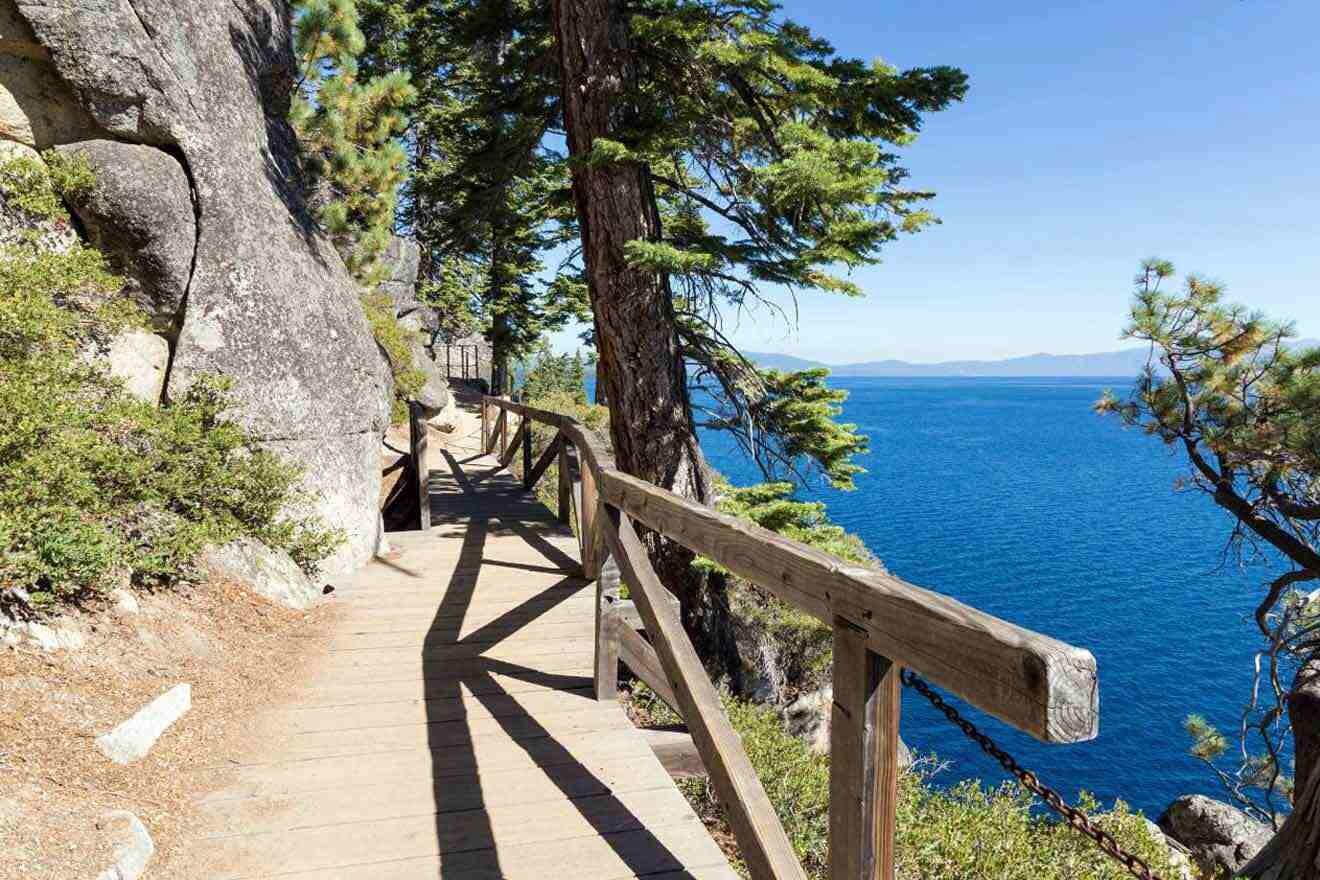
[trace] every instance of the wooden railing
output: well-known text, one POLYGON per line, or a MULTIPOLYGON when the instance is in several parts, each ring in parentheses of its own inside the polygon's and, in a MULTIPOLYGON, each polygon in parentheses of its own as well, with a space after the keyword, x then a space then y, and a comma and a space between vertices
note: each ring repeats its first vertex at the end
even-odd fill
POLYGON ((617 470, 604 441, 569 417, 486 396, 482 408, 483 449, 507 466, 522 446, 524 487, 530 490, 558 457, 558 516, 567 524, 576 510, 583 575, 597 582, 595 687, 598 700, 615 700, 620 659, 682 716, 705 765, 751 873, 758 880, 801 880, 805 875, 680 620, 678 603, 659 581, 636 529, 638 525, 659 532, 830 626, 833 634, 833 689, 830 796, 830 877, 834 880, 890 880, 894 874, 894 831, 898 773, 900 668, 907 667, 1008 724, 1045 742, 1070 743, 1092 739, 1098 732, 1098 680, 1094 657, 1087 651, 1025 629, 883 572, 859 567, 749 523, 719 513, 617 470), (553 440, 533 465, 532 424, 555 428, 553 440), (618 600, 619 576, 629 585, 631 602, 618 600), (510 438, 510 420, 521 419, 510 438), (640 623, 650 641, 635 630, 640 623))

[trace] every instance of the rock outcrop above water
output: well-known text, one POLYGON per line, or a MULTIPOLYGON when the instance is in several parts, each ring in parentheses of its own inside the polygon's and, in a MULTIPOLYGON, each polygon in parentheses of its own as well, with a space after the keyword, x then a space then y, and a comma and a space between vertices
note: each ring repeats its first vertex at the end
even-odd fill
POLYGON ((1186 848, 1195 864, 1208 876, 1217 876, 1221 870, 1234 874, 1247 864, 1269 841, 1274 834, 1271 829, 1230 805, 1202 795, 1185 795, 1175 800, 1157 820, 1157 824, 1166 835, 1186 848))
POLYGON ((165 313, 176 293, 182 264, 190 266, 165 395, 175 399, 201 374, 218 373, 232 379, 234 404, 230 415, 274 451, 281 452, 305 468, 304 488, 313 510, 348 535, 348 543, 323 566, 329 574, 349 570, 371 559, 377 544, 379 468, 376 443, 387 422, 391 386, 388 369, 361 311, 358 289, 331 244, 312 223, 299 182, 294 136, 285 119, 294 69, 287 4, 281 0, 216 3, 204 0, 0 0, 0 36, 24 50, 16 60, 7 56, 0 68, 0 132, 39 148, 89 141, 117 141, 117 146, 94 148, 111 170, 104 216, 140 217, 155 196, 171 201, 163 224, 143 249, 154 256, 131 264, 138 282, 157 291, 165 313), (141 169, 170 167, 168 192, 141 169), (195 217, 194 240, 187 249, 187 214, 195 217), (180 173, 192 192, 185 200, 180 173))

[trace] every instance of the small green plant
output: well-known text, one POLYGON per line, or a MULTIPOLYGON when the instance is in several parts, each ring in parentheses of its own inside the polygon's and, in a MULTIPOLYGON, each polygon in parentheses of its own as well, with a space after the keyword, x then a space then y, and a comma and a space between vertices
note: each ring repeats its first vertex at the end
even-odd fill
POLYGON ((50 149, 39 159, 34 156, 15 156, 0 162, 0 192, 9 204, 38 219, 68 219, 63 198, 87 192, 95 184, 95 175, 84 156, 71 157, 50 149))
MULTIPOLYGON (((307 568, 332 552, 342 538, 313 519, 287 516, 299 470, 260 448, 244 430, 224 417, 229 386, 219 378, 200 378, 181 399, 164 409, 138 399, 81 354, 82 350, 143 321, 140 311, 117 295, 124 283, 108 270, 100 254, 77 243, 62 253, 22 243, 0 248, 0 604, 34 608, 81 600, 126 580, 147 586, 166 586, 191 577, 194 560, 203 546, 248 535, 289 552, 307 568)), ((55 181, 37 164, 36 189, 81 185, 77 166, 54 161, 55 181)))

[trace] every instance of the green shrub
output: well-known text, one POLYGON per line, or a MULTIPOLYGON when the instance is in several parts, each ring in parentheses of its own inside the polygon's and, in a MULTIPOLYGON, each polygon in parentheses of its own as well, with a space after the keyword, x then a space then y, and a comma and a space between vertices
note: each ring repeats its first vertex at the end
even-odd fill
MULTIPOLYGON (((224 418, 227 384, 215 378, 201 378, 182 399, 163 409, 136 399, 116 380, 82 358, 79 350, 143 321, 140 311, 116 294, 123 288, 96 251, 75 244, 67 253, 42 252, 26 243, 0 248, 0 603, 38 606, 83 599, 126 579, 142 585, 167 585, 191 577, 193 562, 203 546, 249 535, 289 552, 307 568, 333 551, 342 538, 311 519, 290 518, 283 513, 293 497, 298 470, 259 448, 243 430, 224 418)), ((56 162, 59 175, 50 187, 78 184, 78 173, 56 162)), ((0 166, 0 180, 16 180, 14 161, 0 166)))
MULTIPOLYGON (((526 396, 523 402, 532 407, 570 416, 588 429, 596 432, 608 444, 608 423, 609 413, 608 408, 587 403, 584 394, 560 388, 535 397, 526 396)), ((558 511, 558 466, 557 462, 550 466, 535 488, 539 500, 552 511, 558 511)), ((533 449, 538 455, 553 439, 557 429, 541 424, 535 424, 533 431, 533 449)), ((520 473, 521 467, 520 457, 516 455, 513 464, 515 472, 520 473)))
POLYGON ((385 353, 391 368, 394 380, 394 398, 390 417, 395 425, 408 420, 407 401, 418 393, 427 379, 414 363, 412 347, 416 333, 402 326, 397 318, 393 301, 389 294, 371 293, 363 296, 361 300, 363 309, 375 339, 385 353))
POLYGON ((36 218, 49 219, 57 218, 66 219, 67 215, 62 196, 85 193, 95 184, 94 173, 84 156, 68 157, 54 150, 44 152, 41 159, 29 156, 15 156, 0 162, 0 192, 9 204, 22 210, 36 218))
MULTIPOLYGON (((900 776, 896 838, 897 876, 906 880, 1119 880, 1131 876, 1085 838, 1033 807, 1033 798, 1012 784, 986 790, 978 781, 963 782, 949 789, 938 788, 917 771, 900 776)), ((808 876, 814 880, 828 877, 829 757, 812 753, 806 744, 786 732, 774 711, 726 697, 724 706, 808 876)), ((1108 811, 1097 815, 1095 800, 1084 796, 1081 805, 1126 848, 1144 858, 1156 873, 1167 878, 1179 876, 1169 863, 1167 849, 1148 835, 1144 819, 1119 801, 1108 811)), ((724 822, 714 793, 707 779, 682 781, 684 793, 703 817, 724 822)), ((651 694, 638 694, 645 711, 667 713, 651 694)), ((736 864, 743 876, 748 875, 744 865, 736 864)))
MULTIPOLYGON (((829 628, 813 616, 779 600, 749 582, 730 576, 728 584, 730 606, 739 626, 751 631, 748 635, 769 646, 786 683, 795 691, 815 689, 828 676, 832 655, 832 635, 829 628)), ((830 522, 824 503, 795 500, 793 483, 775 482, 736 488, 721 478, 716 481, 717 509, 864 567, 883 568, 859 538, 830 522)), ((699 557, 694 564, 700 568, 730 574, 712 560, 699 557)))

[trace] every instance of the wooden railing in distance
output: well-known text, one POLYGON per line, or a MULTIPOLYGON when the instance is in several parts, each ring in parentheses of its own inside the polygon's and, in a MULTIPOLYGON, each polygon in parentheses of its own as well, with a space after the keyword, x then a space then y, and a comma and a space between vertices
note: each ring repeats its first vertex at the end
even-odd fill
POLYGON ((1014 727, 1046 742, 1069 743, 1092 739, 1098 732, 1098 681, 1095 660, 1089 652, 1017 626, 884 572, 863 568, 690 501, 618 470, 603 441, 570 417, 487 396, 482 405, 483 447, 507 465, 520 443, 524 449, 524 486, 531 489, 556 455, 559 463, 558 518, 569 523, 575 510, 584 577, 597 580, 596 698, 615 700, 620 659, 683 717, 724 807, 742 855, 756 880, 797 880, 805 875, 682 624, 676 599, 659 583, 636 527, 657 531, 832 627, 834 652, 831 745, 830 880, 891 880, 898 767, 900 669, 909 668, 1014 727), (554 427, 554 438, 533 467, 531 424, 554 427), (508 439, 508 422, 515 415, 521 420, 511 446, 508 439), (620 576, 630 589, 630 602, 618 599, 620 576))

